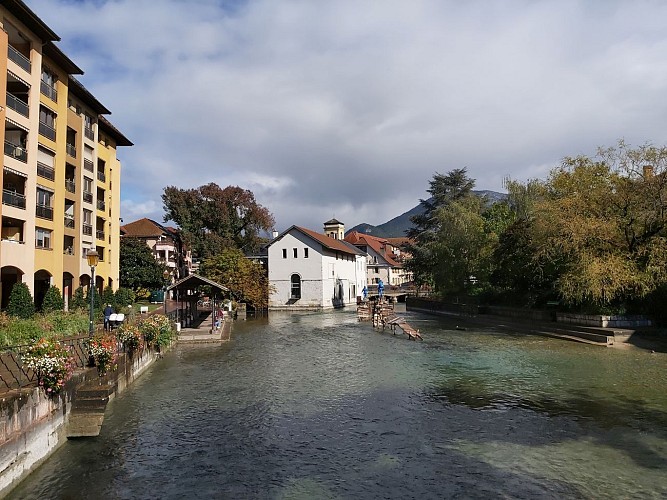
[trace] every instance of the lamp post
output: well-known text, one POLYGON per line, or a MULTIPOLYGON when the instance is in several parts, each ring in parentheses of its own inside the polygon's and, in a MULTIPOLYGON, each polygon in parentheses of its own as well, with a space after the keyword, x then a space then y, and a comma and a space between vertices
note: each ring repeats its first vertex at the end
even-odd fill
MULTIPOLYGON (((92 340, 94 333, 94 304, 95 268, 99 262, 99 255, 95 249, 90 249, 87 253, 87 262, 91 269, 91 280, 89 289, 90 297, 89 326, 89 341, 92 340)), ((89 354, 89 366, 95 366, 94 358, 91 351, 89 354)))

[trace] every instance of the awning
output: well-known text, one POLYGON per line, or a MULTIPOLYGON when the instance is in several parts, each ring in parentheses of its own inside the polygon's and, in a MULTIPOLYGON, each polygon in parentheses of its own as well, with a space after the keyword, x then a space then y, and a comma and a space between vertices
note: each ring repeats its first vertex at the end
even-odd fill
POLYGON ((176 290, 182 291, 195 290, 201 286, 209 286, 213 288, 213 290, 221 292, 227 292, 230 290, 223 285, 203 277, 196 274, 190 274, 190 275, 177 281, 167 288, 167 291, 176 290))
POLYGON ((28 177, 28 175, 24 173, 6 166, 3 166, 3 170, 6 172, 8 172, 27 179, 28 177))

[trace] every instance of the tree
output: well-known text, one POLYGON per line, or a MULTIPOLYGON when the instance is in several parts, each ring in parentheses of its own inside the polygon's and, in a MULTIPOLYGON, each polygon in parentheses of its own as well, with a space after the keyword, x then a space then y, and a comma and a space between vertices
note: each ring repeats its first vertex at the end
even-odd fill
POLYGON ((160 289, 164 286, 164 273, 166 269, 164 265, 160 264, 154 257, 146 243, 140 239, 129 237, 123 237, 121 240, 119 257, 120 271, 120 282, 123 287, 129 288, 136 292, 141 289, 147 289, 149 290, 160 289))
POLYGON ((86 310, 90 305, 86 303, 85 292, 82 286, 79 286, 74 292, 72 300, 70 304, 70 310, 86 310))
POLYGON ((14 284, 11 291, 7 311, 9 315, 24 319, 28 319, 32 318, 35 312, 35 306, 27 284, 22 282, 19 282, 14 284))
POLYGON ((237 300, 244 301, 258 309, 266 308, 268 304, 269 285, 267 273, 260 263, 247 259, 241 250, 232 248, 227 248, 217 255, 204 260, 199 267, 202 275, 229 288, 231 292, 237 300))
POLYGON ((268 231, 274 226, 274 219, 269 211, 257 203, 252 192, 235 186, 229 186, 223 189, 216 184, 212 183, 193 189, 182 189, 172 186, 165 188, 162 197, 165 213, 164 220, 174 220, 182 231, 185 240, 195 255, 204 258, 215 255, 225 248, 237 248, 247 251, 257 250, 263 241, 260 237, 260 231, 268 231))
POLYGON ((57 286, 51 286, 47 291, 44 297, 42 305, 42 311, 45 313, 56 311, 64 311, 64 301, 61 293, 57 286))

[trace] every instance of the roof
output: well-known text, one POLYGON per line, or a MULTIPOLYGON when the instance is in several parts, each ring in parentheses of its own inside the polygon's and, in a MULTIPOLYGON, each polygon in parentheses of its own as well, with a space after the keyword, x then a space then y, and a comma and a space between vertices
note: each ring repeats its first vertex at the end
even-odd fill
POLYGON ((83 70, 78 67, 73 61, 56 46, 53 42, 49 41, 43 46, 43 54, 54 62, 58 67, 63 69, 70 75, 75 74, 80 75, 84 74, 83 70))
POLYGON ((60 41, 60 37, 43 21, 21 0, 3 0, 2 3, 11 13, 42 40, 45 41, 60 41))
POLYGON ((371 248, 379 255, 386 260, 389 265, 393 267, 402 267, 402 264, 396 261, 386 250, 386 246, 392 244, 385 238, 381 238, 353 231, 353 232, 347 235, 345 241, 355 245, 365 245, 371 248))
POLYGON ((393 246, 401 248, 404 247, 409 244, 413 242, 412 241, 411 239, 407 237, 390 237, 385 239, 393 246))
POLYGON ((74 77, 70 75, 69 77, 68 88, 71 92, 79 98, 98 114, 111 114, 111 111, 109 110, 94 97, 92 93, 85 88, 81 82, 80 82, 74 77))
POLYGON ((124 135, 109 121, 103 116, 99 116, 98 121, 99 125, 105 129, 106 133, 115 139, 117 146, 134 146, 134 144, 124 135))
POLYGON ((353 245, 343 240, 338 240, 312 230, 294 225, 289 228, 271 242, 269 246, 273 245, 276 242, 291 231, 296 230, 300 232, 321 244, 325 248, 330 250, 337 251, 353 255, 366 255, 353 245))
POLYGON ((167 291, 174 290, 194 290, 201 286, 210 286, 215 290, 224 292, 229 290, 228 288, 221 284, 196 274, 191 274, 177 281, 167 288, 167 291))
POLYGON ((343 225, 345 224, 341 222, 334 218, 332 218, 332 219, 324 223, 324 225, 343 225))
POLYGON ((125 236, 134 237, 154 237, 161 236, 166 234, 170 235, 174 235, 174 233, 160 224, 148 218, 143 218, 136 221, 121 226, 121 232, 123 232, 125 236))

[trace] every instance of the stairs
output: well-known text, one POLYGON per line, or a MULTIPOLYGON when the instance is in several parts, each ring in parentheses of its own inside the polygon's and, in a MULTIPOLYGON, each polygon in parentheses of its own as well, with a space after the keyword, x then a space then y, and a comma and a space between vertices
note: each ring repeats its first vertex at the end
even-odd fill
POLYGON ((72 410, 69 417, 66 432, 67 438, 88 437, 98 436, 104 419, 104 414, 107 404, 117 388, 113 385, 95 385, 89 384, 81 386, 77 390, 72 405, 72 410))

